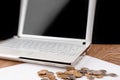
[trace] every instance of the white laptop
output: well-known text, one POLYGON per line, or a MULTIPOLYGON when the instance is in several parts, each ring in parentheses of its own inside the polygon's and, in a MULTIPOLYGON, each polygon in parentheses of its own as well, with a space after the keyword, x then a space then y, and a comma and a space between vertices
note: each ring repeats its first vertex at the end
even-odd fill
POLYGON ((18 34, 16 35, 12 38, 0 42, 0 58, 14 60, 34 63, 47 65, 58 66, 62 66, 75 65, 80 59, 90 45, 92 40, 92 35, 95 11, 96 0, 21 0, 20 17, 18 29, 18 34))

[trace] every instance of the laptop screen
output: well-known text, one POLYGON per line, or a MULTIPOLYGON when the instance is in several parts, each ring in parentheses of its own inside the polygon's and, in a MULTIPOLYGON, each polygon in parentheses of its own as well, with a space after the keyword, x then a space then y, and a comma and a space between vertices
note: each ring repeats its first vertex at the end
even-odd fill
POLYGON ((29 0, 26 13, 25 21, 23 30, 23 34, 35 35, 46 36, 58 37, 69 38, 75 38, 79 39, 80 38, 84 39, 86 34, 87 16, 88 10, 88 6, 89 0, 29 0))

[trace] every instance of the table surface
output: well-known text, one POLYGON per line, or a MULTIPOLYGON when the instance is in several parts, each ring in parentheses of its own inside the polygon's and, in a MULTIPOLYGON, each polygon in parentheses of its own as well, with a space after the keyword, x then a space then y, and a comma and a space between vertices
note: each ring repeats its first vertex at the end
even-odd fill
MULTIPOLYGON (((104 60, 115 64, 120 65, 120 45, 118 44, 92 44, 88 49, 87 51, 87 55, 98 58, 102 60, 104 60)), ((0 59, 0 68, 1 68, 14 65, 22 63, 22 62, 13 61, 0 59)))

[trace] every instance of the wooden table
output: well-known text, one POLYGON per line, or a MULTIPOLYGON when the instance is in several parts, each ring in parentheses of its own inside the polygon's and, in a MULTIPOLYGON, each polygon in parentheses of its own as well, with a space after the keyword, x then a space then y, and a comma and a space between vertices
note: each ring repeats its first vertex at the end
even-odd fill
MULTIPOLYGON (((112 45, 98 44, 92 44, 88 50, 87 51, 87 55, 88 55, 101 59, 115 64, 120 65, 120 45, 112 45)), ((22 63, 22 62, 13 61, 0 59, 0 68, 1 68, 14 65, 22 63)))

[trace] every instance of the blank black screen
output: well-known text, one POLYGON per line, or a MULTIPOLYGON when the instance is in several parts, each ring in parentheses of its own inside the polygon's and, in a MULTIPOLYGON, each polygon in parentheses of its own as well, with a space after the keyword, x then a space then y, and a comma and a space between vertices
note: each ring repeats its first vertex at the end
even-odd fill
POLYGON ((25 22, 24 27, 23 33, 25 34, 38 35, 48 36, 57 37, 74 38, 85 38, 86 29, 87 21, 88 6, 89 0, 29 0, 27 9, 25 22))

